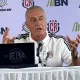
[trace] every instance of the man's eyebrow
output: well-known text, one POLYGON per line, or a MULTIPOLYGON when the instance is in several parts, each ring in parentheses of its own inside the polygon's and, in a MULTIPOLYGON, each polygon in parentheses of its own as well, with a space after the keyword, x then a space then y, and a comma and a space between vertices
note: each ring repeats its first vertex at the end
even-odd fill
MULTIPOLYGON (((36 19, 35 17, 31 17, 30 21, 31 20, 36 19)), ((43 18, 43 15, 40 15, 42 16, 38 16, 41 18, 43 18)))
POLYGON ((31 17, 31 20, 36 19, 33 17, 31 17))
POLYGON ((39 16, 39 17, 43 18, 43 15, 39 16))

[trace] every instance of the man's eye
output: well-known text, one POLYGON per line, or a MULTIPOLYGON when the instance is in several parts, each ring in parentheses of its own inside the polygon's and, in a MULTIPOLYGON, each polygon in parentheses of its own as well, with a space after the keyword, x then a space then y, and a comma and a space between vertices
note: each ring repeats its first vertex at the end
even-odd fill
POLYGON ((35 22, 37 20, 32 20, 32 22, 35 22))
POLYGON ((38 19, 41 20, 43 20, 43 18, 38 19))

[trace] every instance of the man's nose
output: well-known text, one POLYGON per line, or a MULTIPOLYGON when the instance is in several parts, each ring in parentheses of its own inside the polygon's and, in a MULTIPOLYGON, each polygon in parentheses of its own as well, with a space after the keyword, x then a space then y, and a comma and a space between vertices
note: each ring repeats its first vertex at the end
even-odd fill
POLYGON ((36 22, 36 26, 39 26, 41 23, 38 19, 36 22))

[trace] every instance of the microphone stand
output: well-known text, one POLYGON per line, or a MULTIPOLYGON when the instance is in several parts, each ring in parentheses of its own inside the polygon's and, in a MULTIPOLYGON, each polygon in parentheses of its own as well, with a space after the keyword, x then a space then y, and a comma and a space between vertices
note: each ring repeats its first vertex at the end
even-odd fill
MULTIPOLYGON (((43 44, 41 40, 40 42, 38 42, 37 54, 37 56, 39 59, 39 63, 43 64, 42 63, 42 61, 39 55, 40 55, 41 50, 42 52, 42 48, 43 44)), ((43 66, 46 66, 44 63, 43 66)))
POLYGON ((39 57, 39 63, 43 63, 42 62, 39 55, 40 55, 40 51, 42 51, 42 44, 43 46, 42 42, 38 42, 37 54, 37 57, 39 57), (41 48, 41 49, 40 50, 40 48, 41 48))

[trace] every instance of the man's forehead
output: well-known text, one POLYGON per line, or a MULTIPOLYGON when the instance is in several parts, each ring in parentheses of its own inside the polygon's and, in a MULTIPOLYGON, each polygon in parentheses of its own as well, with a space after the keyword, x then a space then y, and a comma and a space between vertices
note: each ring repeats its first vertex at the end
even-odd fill
POLYGON ((35 9, 28 10, 28 12, 38 12, 36 11, 41 12, 45 12, 41 9, 37 9, 39 8, 35 9))
POLYGON ((42 18, 44 18, 44 16, 42 15, 40 16, 31 16, 30 19, 42 18))
POLYGON ((32 10, 28 11, 27 15, 30 16, 35 16, 33 17, 38 16, 44 16, 45 14, 42 10, 36 9, 34 10, 32 10))

